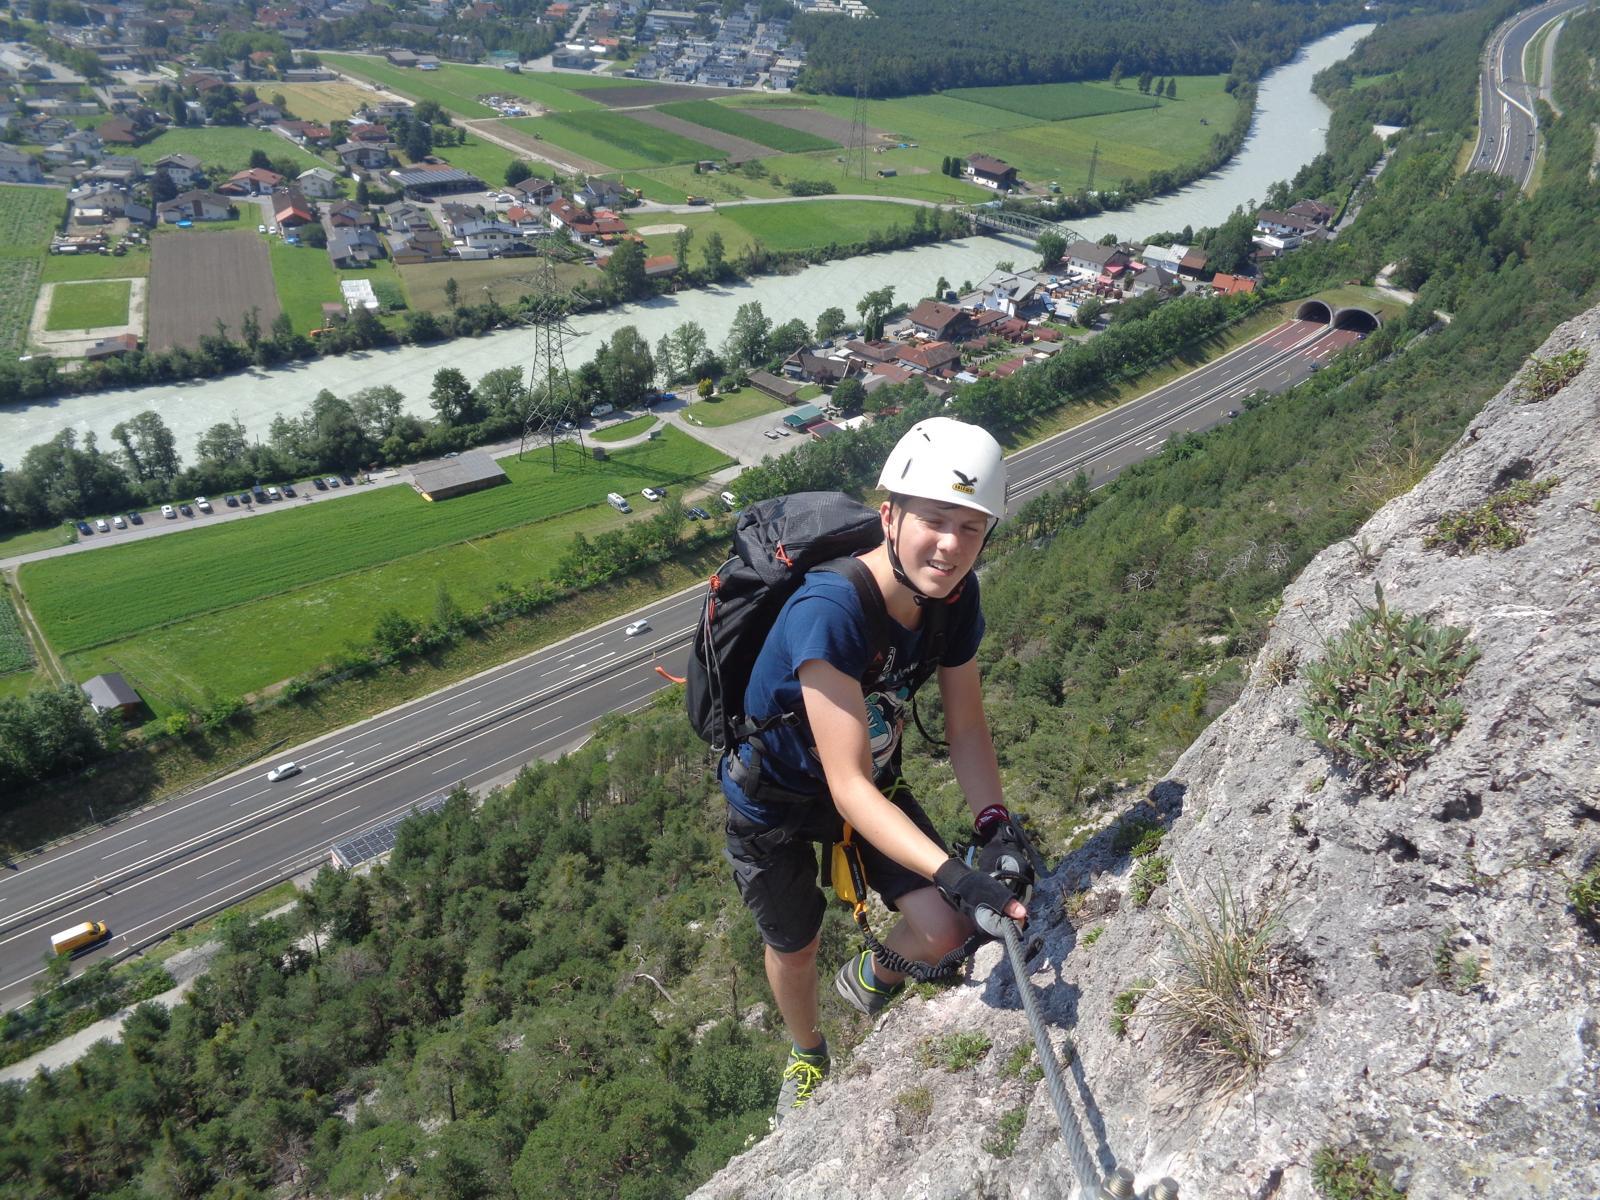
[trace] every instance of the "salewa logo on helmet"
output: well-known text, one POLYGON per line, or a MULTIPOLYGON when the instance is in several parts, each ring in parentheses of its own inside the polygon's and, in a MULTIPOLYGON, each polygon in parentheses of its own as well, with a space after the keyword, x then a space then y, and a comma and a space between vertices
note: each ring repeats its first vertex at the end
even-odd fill
POLYGON ((969 495, 974 494, 976 489, 977 477, 967 475, 959 470, 952 468, 952 472, 956 477, 957 481, 952 486, 953 490, 969 495))

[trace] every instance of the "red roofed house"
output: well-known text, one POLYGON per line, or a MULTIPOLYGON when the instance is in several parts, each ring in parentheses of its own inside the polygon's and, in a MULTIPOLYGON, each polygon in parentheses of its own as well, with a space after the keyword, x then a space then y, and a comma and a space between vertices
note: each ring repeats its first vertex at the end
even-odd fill
POLYGON ((284 176, 263 168, 250 168, 236 173, 217 189, 220 193, 231 195, 260 195, 269 194, 284 183, 284 176))
POLYGON ((1222 273, 1217 273, 1212 280, 1212 286, 1215 293, 1224 295, 1239 294, 1249 294, 1255 291, 1256 279, 1222 273))
POLYGON ((969 315, 961 308, 933 300, 924 300, 909 312, 907 319, 920 335, 937 340, 947 340, 960 336, 970 320, 969 315))
POLYGON ((936 341, 914 346, 902 347, 900 351, 900 360, 910 366, 925 372, 935 374, 959 364, 961 352, 959 347, 950 343, 936 341))
POLYGON ((1207 252, 1198 248, 1192 248, 1181 259, 1178 266, 1178 274, 1190 278, 1197 278, 1205 273, 1208 260, 1207 252))
POLYGON ((1016 169, 1003 161, 988 155, 972 155, 967 161, 967 169, 975 183, 1001 191, 1008 190, 1018 185, 1016 169))
POLYGON ((125 117, 114 117, 96 126, 96 132, 103 143, 114 145, 136 145, 139 141, 139 132, 134 122, 125 117))
POLYGON ((308 224, 315 220, 315 211, 308 201, 297 191, 289 189, 274 196, 274 213, 277 224, 282 228, 291 228, 308 224))
POLYGON ((671 275, 676 273, 679 266, 677 258, 673 255, 648 256, 644 261, 644 268, 646 277, 651 278, 671 275))

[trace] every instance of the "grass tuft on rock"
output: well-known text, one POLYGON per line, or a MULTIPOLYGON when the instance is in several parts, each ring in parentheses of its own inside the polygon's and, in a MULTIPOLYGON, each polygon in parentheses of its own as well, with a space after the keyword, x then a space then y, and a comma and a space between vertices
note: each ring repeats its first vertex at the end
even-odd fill
POLYGON ((1506 550, 1522 545, 1526 538, 1526 531, 1516 518, 1542 501, 1559 482, 1559 478, 1552 476, 1537 482, 1522 480, 1495 494, 1479 506, 1446 513, 1439 518, 1436 531, 1424 537, 1424 547, 1430 549, 1443 547, 1448 554, 1473 554, 1487 549, 1506 550))
POLYGON ((1405 1193, 1394 1186, 1390 1179, 1371 1163, 1367 1155, 1344 1152, 1325 1147, 1313 1157, 1313 1182, 1319 1194, 1327 1200, 1403 1200, 1405 1193))
POLYGON ((1523 402, 1532 403, 1547 400, 1554 396, 1586 366, 1588 359, 1588 349, 1579 347, 1542 359, 1536 356, 1531 357, 1528 366, 1518 381, 1518 396, 1523 402))
POLYGON ((1389 608, 1379 586, 1374 608, 1366 609, 1343 633, 1329 643, 1324 659, 1303 667, 1307 684, 1301 717, 1312 740, 1329 751, 1360 778, 1370 779, 1386 795, 1402 789, 1407 776, 1449 739, 1464 723, 1464 709, 1452 696, 1482 652, 1470 643, 1465 630, 1434 624, 1389 608))

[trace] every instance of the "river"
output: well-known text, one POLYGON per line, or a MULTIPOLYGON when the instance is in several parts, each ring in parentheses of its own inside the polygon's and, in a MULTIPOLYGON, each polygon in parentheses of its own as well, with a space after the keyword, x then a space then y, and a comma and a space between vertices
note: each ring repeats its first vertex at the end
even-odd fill
MULTIPOLYGON (((47 441, 64 428, 95 432, 105 446, 115 425, 145 410, 155 410, 174 433, 181 453, 191 454, 196 438, 214 423, 238 418, 251 436, 265 436, 274 414, 297 415, 322 388, 344 397, 367 386, 392 385, 405 396, 409 411, 431 416, 427 398, 435 370, 456 366, 472 381, 494 368, 527 364, 531 338, 525 330, 505 330, 477 339, 338 356, 271 371, 251 371, 221 379, 73 396, 0 409, 0 461, 18 459, 25 448, 47 441)), ((899 300, 912 300, 931 293, 941 275, 956 286, 984 277, 999 260, 1029 265, 1032 250, 1019 242, 979 237, 839 261, 714 289, 702 289, 571 319, 577 335, 566 347, 569 369, 583 362, 620 326, 633 325, 651 341, 687 320, 699 322, 714 345, 722 342, 741 303, 759 302, 767 316, 779 322, 799 316, 811 322, 826 307, 837 306, 854 315, 856 302, 867 292, 891 283, 899 300)), ((1375 26, 1358 24, 1324 37, 1262 80, 1252 131, 1239 155, 1220 171, 1179 192, 1123 211, 1071 223, 1077 232, 1093 240, 1110 232, 1128 240, 1168 230, 1219 224, 1237 206, 1255 204, 1274 181, 1291 177, 1323 148, 1329 110, 1310 92, 1314 74, 1342 59, 1375 26)))

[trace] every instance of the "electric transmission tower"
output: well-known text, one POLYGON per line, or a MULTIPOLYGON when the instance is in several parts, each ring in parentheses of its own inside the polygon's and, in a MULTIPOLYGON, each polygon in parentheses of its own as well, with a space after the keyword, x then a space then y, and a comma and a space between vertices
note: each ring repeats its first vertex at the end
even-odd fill
POLYGON ((844 167, 843 174, 845 178, 855 177, 864 181, 866 177, 867 159, 867 127, 865 118, 866 70, 864 59, 858 51, 856 62, 856 81, 851 130, 845 148, 844 167))
POLYGON ((565 320, 573 299, 570 291, 561 288, 556 279, 551 247, 547 246, 539 251, 539 265, 526 316, 534 337, 519 459, 538 441, 548 441, 553 471, 557 463, 557 443, 570 427, 576 433, 580 451, 585 451, 582 430, 578 423, 578 399, 566 366, 564 352, 565 340, 576 333, 565 320))

